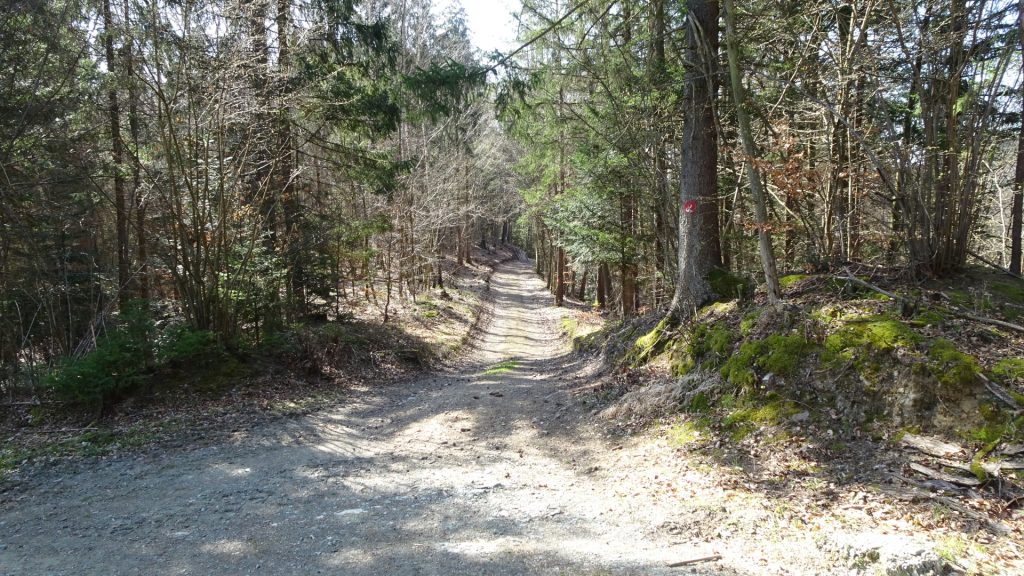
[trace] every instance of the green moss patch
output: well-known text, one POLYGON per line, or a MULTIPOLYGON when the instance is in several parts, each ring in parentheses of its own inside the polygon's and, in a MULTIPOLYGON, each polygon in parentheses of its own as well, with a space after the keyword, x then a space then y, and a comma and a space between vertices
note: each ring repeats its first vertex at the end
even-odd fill
POLYGON ((960 389, 971 386, 977 382, 980 369, 976 359, 970 355, 959 351, 953 343, 945 339, 940 338, 933 341, 928 352, 928 369, 935 378, 944 386, 950 389, 960 389))
POLYGON ((689 446, 700 441, 702 437, 706 435, 710 427, 709 421, 705 418, 704 417, 693 419, 688 418, 673 425, 666 431, 666 438, 670 446, 680 448, 689 446))
POLYGON ((715 367, 720 366, 729 355, 736 338, 726 321, 709 324, 696 324, 689 333, 682 338, 676 340, 671 347, 670 367, 674 376, 683 376, 699 364, 704 363, 715 367))
POLYGON ((797 274, 792 274, 790 275, 786 275, 779 278, 779 283, 781 288, 785 289, 801 281, 813 277, 809 275, 797 274))
POLYGON ((1011 384, 1020 382, 1024 382, 1024 358, 1007 358, 999 361, 992 367, 991 371, 992 375, 1004 384, 1011 384))
POLYGON ((921 336, 899 321, 885 314, 847 320, 844 325, 826 338, 824 346, 828 359, 845 361, 853 358, 860 352, 874 353, 879 352, 890 352, 899 348, 911 348, 922 340, 921 336))
POLYGON ((762 309, 756 309, 744 315, 739 324, 740 335, 745 336, 749 335, 755 326, 762 313, 762 309))
POLYGON ((748 341, 741 345, 738 351, 729 358, 721 368, 721 375, 732 384, 743 387, 753 386, 756 377, 752 367, 758 367, 766 371, 782 376, 792 373, 804 358, 816 347, 801 335, 781 335, 775 334, 762 340, 748 341))
POLYGON ((995 293, 1006 300, 1016 304, 1024 305, 1024 282, 1016 281, 1000 281, 992 284, 990 288, 995 293))
POLYGON ((916 314, 910 322, 912 325, 921 327, 928 326, 936 326, 942 324, 947 318, 946 314, 934 309, 927 309, 916 314))
POLYGON ((754 289, 754 283, 748 278, 734 274, 722 268, 715 268, 708 275, 707 280, 713 292, 721 299, 728 300, 745 298, 752 294, 754 289))
POLYGON ((575 338, 578 328, 578 321, 571 317, 563 317, 560 321, 561 330, 565 335, 571 339, 575 338))
POLYGON ((769 395, 763 403, 748 400, 738 407, 730 411, 723 421, 723 425, 730 433, 731 440, 739 441, 758 428, 776 426, 781 424, 794 415, 800 412, 800 407, 794 403, 780 398, 776 395, 769 395))
POLYGON ((518 365, 517 361, 513 359, 508 359, 492 366, 486 369, 483 373, 485 375, 497 375, 506 373, 516 369, 518 365))
POLYGON ((660 320, 654 328, 636 340, 627 356, 628 363, 634 366, 640 366, 661 354, 672 342, 671 330, 672 322, 668 317, 660 320))

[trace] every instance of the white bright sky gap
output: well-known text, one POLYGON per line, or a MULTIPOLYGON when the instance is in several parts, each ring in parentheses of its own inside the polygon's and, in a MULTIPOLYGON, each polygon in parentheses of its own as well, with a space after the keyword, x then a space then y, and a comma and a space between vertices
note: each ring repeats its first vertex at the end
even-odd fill
POLYGON ((465 11, 471 39, 474 45, 486 54, 494 50, 499 50, 507 53, 516 47, 517 24, 512 14, 520 9, 521 5, 520 0, 460 0, 436 0, 434 7, 435 14, 440 15, 444 13, 449 6, 460 3, 465 11))

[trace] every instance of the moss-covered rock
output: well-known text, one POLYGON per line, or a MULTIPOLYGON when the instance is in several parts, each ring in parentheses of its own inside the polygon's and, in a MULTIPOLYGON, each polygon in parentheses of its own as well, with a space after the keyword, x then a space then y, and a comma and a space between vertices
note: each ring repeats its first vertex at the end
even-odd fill
POLYGON ((813 277, 809 275, 799 274, 789 274, 791 275, 786 275, 779 278, 779 283, 781 288, 785 289, 801 281, 813 277))
POLYGON ((636 339, 627 357, 630 365, 635 366, 643 365, 662 353, 671 343, 673 339, 672 329, 674 324, 671 318, 667 317, 659 321, 653 329, 636 339))

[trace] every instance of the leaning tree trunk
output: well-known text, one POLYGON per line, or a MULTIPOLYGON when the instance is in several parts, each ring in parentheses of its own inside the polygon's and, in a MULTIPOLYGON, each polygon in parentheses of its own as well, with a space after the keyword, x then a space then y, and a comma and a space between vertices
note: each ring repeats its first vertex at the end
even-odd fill
POLYGON ((777 304, 781 299, 781 293, 771 239, 767 225, 767 211, 765 195, 759 173, 753 161, 756 157, 756 153, 749 116, 746 107, 746 96, 739 64, 739 53, 735 31, 735 9, 733 0, 724 0, 726 29, 726 44, 730 73, 730 77, 740 135, 747 158, 746 169, 751 192, 758 231, 759 250, 766 281, 768 299, 771 304, 777 304))

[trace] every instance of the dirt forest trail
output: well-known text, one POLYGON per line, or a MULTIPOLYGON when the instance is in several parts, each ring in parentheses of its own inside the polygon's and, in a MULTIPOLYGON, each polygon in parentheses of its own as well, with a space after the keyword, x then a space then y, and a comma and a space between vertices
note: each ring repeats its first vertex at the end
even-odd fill
POLYGON ((559 312, 526 262, 504 264, 491 280, 491 313, 458 366, 402 384, 357 391, 349 402, 327 411, 272 424, 229 442, 80 464, 76 469, 51 469, 0 496, 0 575, 341 574, 350 575, 561 574, 748 574, 739 559, 672 569, 666 564, 707 553, 685 544, 686 536, 659 530, 670 511, 644 492, 646 478, 618 468, 625 452, 591 425, 566 390, 581 383, 581 372, 558 333, 559 312))

